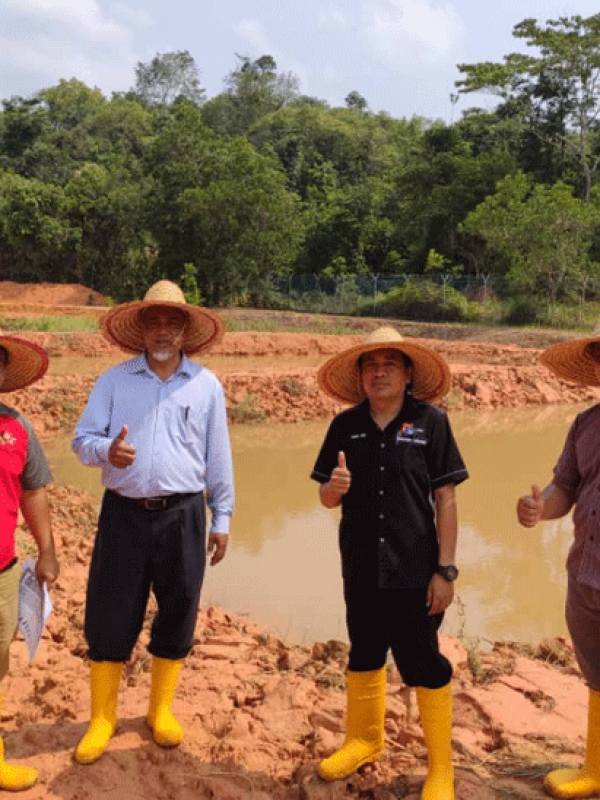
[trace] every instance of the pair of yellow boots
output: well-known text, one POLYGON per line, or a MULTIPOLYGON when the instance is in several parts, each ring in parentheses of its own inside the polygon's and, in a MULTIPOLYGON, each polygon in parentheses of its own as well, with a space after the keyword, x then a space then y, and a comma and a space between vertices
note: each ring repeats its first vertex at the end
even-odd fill
MULTIPOLYGON (((325 781, 345 778, 364 764, 376 759, 382 754, 384 747, 384 727, 386 684, 386 668, 365 672, 347 672, 347 716, 345 741, 341 748, 319 764, 318 773, 325 781)), ((429 767, 428 774, 422 790, 422 800, 454 800, 454 777, 451 753, 452 701, 450 684, 439 689, 428 689, 420 686, 416 689, 421 721, 428 753, 429 767)))
MULTIPOLYGON (((384 732, 386 669, 370 672, 347 672, 347 693, 348 699, 346 736, 343 746, 331 756, 320 763, 318 773, 325 781, 345 778, 365 763, 375 760, 382 754, 384 746, 384 732)), ((428 753, 429 768, 422 792, 422 800, 454 800, 454 777, 451 753, 452 705, 450 684, 439 689, 417 687, 416 691, 423 730, 428 753)), ((587 749, 584 765, 581 770, 561 769, 550 772, 543 781, 548 793, 557 798, 582 798, 600 795, 600 692, 590 690, 587 749)))
MULTIPOLYGON (((116 728, 118 691, 123 664, 114 662, 91 662, 91 719, 88 729, 76 748, 75 759, 81 764, 90 764, 97 760, 103 753, 116 728)), ((151 693, 147 721, 153 732, 154 740, 163 747, 172 747, 177 745, 183 740, 183 729, 172 713, 171 708, 181 667, 182 660, 171 660, 153 657, 151 693)))

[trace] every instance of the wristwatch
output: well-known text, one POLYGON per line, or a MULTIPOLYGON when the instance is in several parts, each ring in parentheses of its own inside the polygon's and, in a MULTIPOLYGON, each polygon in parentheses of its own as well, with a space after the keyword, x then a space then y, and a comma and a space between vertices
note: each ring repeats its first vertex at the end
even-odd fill
POLYGON ((442 576, 446 581, 450 582, 454 582, 457 578, 459 574, 459 571, 455 565, 451 564, 446 566, 438 565, 436 571, 436 572, 442 576))

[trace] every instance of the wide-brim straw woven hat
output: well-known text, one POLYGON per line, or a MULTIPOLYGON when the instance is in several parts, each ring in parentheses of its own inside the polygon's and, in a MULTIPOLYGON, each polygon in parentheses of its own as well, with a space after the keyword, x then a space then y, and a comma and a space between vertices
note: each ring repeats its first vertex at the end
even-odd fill
POLYGON ((0 386, 0 394, 25 388, 43 377, 48 368, 49 358, 45 350, 36 344, 17 337, 0 335, 0 346, 5 348, 8 353, 8 364, 4 373, 4 380, 0 386))
POLYGON ((557 343, 546 349, 540 356, 540 361, 558 377, 571 382, 591 386, 600 386, 600 363, 594 359, 590 352, 589 344, 600 344, 600 327, 598 327, 592 336, 557 343))
POLYGON ((449 391, 451 380, 450 370, 445 360, 439 355, 427 347, 405 338, 393 327, 385 326, 372 331, 362 344, 356 345, 331 358, 318 370, 317 381, 320 388, 334 399, 355 405, 366 398, 361 383, 358 361, 362 355, 376 350, 389 349, 397 350, 410 358, 413 364, 412 393, 415 398, 430 402, 441 398, 449 391))
POLYGON ((147 292, 143 300, 129 302, 115 307, 103 318, 101 324, 102 332, 109 341, 128 353, 141 353, 145 350, 144 331, 140 314, 146 309, 153 307, 175 308, 184 312, 187 317, 182 349, 189 356, 206 350, 219 342, 224 332, 224 324, 218 316, 205 308, 188 304, 181 289, 171 281, 161 280, 154 284, 147 292))

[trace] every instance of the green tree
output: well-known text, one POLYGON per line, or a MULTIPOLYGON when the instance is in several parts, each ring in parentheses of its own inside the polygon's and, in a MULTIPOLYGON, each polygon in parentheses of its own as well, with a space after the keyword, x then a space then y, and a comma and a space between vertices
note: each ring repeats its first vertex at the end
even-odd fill
POLYGON ((150 228, 158 245, 158 267, 164 275, 179 281, 184 264, 193 264, 197 270, 198 289, 209 304, 217 304, 242 293, 251 292, 254 284, 266 273, 285 271, 295 259, 302 234, 301 216, 297 198, 287 189, 285 176, 274 158, 259 154, 252 145, 240 138, 224 140, 215 136, 200 123, 200 113, 191 108, 175 108, 172 121, 157 138, 148 152, 148 163, 154 183, 148 196, 150 228))
POLYGON ((70 249, 74 234, 70 229, 64 213, 64 197, 60 188, 32 179, 28 179, 10 172, 0 173, 0 274, 6 279, 25 282, 42 281, 62 281, 66 278, 61 271, 63 254, 70 249))
POLYGON ((181 98, 188 100, 197 105, 201 105, 205 98, 205 91, 200 84, 200 75, 194 60, 188 50, 158 54, 148 63, 137 62, 136 72, 135 94, 145 102, 151 105, 168 105, 181 98))
POLYGON ((534 184, 520 171, 505 178, 498 183, 497 191, 470 213, 460 228, 466 232, 484 239, 488 247, 500 253, 509 263, 508 277, 515 292, 527 292, 549 296, 551 302, 555 301, 560 292, 568 291, 569 285, 582 280, 589 269, 589 253, 598 219, 598 211, 593 206, 573 196, 572 188, 561 182, 549 187, 534 184))
POLYGON ((540 55, 513 53, 504 57, 503 63, 485 62, 474 64, 461 64, 457 67, 464 77, 456 85, 462 93, 486 91, 494 94, 505 104, 510 104, 541 140, 557 142, 567 155, 572 154, 578 166, 580 175, 579 186, 581 196, 589 201, 592 185, 600 160, 592 135, 600 109, 600 13, 587 18, 577 16, 548 20, 544 27, 531 17, 514 26, 513 35, 537 51, 540 55))
POLYGON ((47 134, 50 128, 48 113, 39 97, 27 98, 14 97, 2 101, 3 110, 0 119, 0 151, 1 163, 6 167, 20 172, 21 160, 28 149, 47 134))
POLYGON ((98 88, 90 89, 82 82, 74 78, 70 80, 61 80, 58 85, 41 90, 37 96, 43 103, 48 113, 48 119, 53 129, 59 131, 71 129, 87 117, 105 106, 107 101, 98 88))
POLYGON ((299 95, 299 79, 291 73, 278 73, 275 60, 269 55, 264 55, 254 60, 247 57, 238 55, 238 67, 225 78, 226 93, 229 103, 228 134, 233 135, 246 133, 256 121, 286 106, 299 95))
POLYGON ((71 227, 77 234, 76 243, 69 262, 71 273, 78 282, 107 293, 116 299, 128 298, 138 286, 138 272, 146 278, 149 264, 153 261, 150 240, 145 231, 143 201, 137 184, 126 181, 120 171, 112 172, 98 164, 86 163, 75 173, 64 189, 65 212, 71 227))
POLYGON ((346 97, 345 102, 347 108, 352 109, 365 112, 368 108, 368 104, 366 100, 359 92, 354 90, 349 93, 346 97))

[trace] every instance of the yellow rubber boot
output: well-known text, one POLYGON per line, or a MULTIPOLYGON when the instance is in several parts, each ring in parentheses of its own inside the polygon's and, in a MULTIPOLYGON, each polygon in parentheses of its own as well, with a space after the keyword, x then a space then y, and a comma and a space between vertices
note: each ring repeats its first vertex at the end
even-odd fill
POLYGON ((156 743, 163 747, 173 747, 179 745, 184 735, 182 727, 172 713, 171 708, 183 660, 172 660, 153 657, 151 694, 147 721, 153 731, 154 739, 156 743))
POLYGON ((318 765, 317 772, 321 778, 328 781, 343 779, 364 764, 377 759, 384 750, 384 726, 386 683, 386 667, 379 670, 364 672, 347 672, 347 716, 345 741, 341 748, 318 765))
POLYGON ((89 764, 94 762, 103 754, 116 727, 118 690, 123 664, 119 662, 99 662, 91 661, 91 721, 84 736, 77 746, 75 753, 75 760, 81 764, 89 764))
POLYGON ((584 764, 581 770, 569 769, 563 769, 555 770, 547 774, 544 781, 544 786, 548 793, 557 798, 583 798, 595 795, 600 795, 600 692, 590 689, 588 715, 588 733, 586 754, 584 764))
POLYGON ((421 800, 454 800, 454 773, 451 754, 452 702, 451 686, 448 684, 440 689, 430 689, 423 687, 417 687, 416 691, 421 721, 428 753, 428 774, 422 789, 421 800))
MULTIPOLYGON (((27 789, 33 786, 38 781, 38 771, 31 767, 6 764, 4 760, 4 743, 0 737, 0 790, 19 791, 27 789)), ((1 713, 2 695, 0 695, 0 711, 1 713)))

